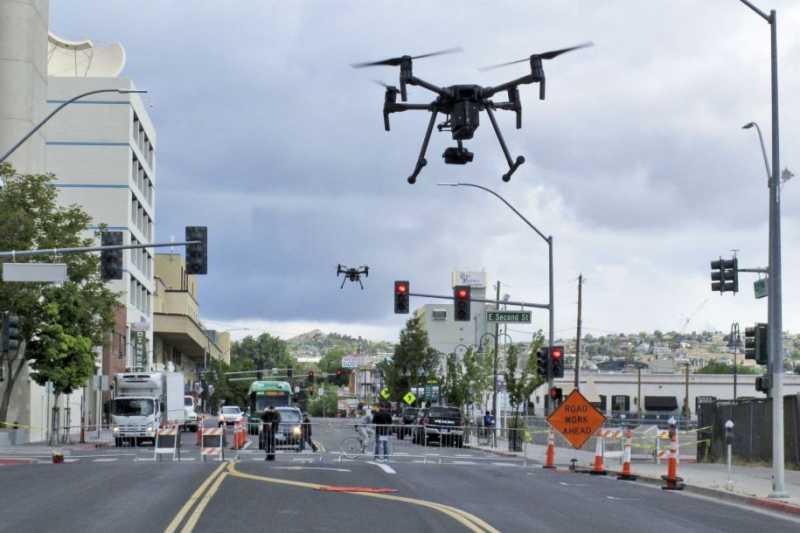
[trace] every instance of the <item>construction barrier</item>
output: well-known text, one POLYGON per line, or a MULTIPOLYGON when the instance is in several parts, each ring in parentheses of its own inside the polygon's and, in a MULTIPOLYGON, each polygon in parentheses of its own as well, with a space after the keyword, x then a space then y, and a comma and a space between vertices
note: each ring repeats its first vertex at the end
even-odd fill
POLYGON ((233 450, 239 450, 244 447, 248 440, 248 435, 246 427, 243 423, 240 422, 235 424, 233 432, 232 447, 233 450))
POLYGON ((198 426, 198 430, 196 434, 196 446, 200 446, 202 442, 202 437, 204 430, 204 415, 200 415, 199 417, 198 426))
POLYGON ((679 450, 678 441, 678 433, 676 428, 674 419, 669 420, 671 425, 670 434, 671 439, 668 466, 668 470, 667 475, 661 477, 666 482, 662 489, 667 490, 682 490, 684 487, 683 479, 677 476, 677 466, 679 450))
POLYGON ((625 439, 623 457, 623 467, 622 472, 618 474, 617 479, 622 480, 630 480, 632 481, 637 479, 637 477, 631 473, 631 451, 633 439, 633 433, 630 429, 626 429, 624 433, 625 439))
POLYGON ((201 459, 206 462, 208 457, 221 461, 224 461, 224 428, 205 428, 202 434, 201 441, 201 459))
POLYGON ((172 425, 157 430, 154 442, 154 460, 159 461, 162 455, 171 454, 173 461, 177 460, 180 461, 180 429, 178 425, 172 425))

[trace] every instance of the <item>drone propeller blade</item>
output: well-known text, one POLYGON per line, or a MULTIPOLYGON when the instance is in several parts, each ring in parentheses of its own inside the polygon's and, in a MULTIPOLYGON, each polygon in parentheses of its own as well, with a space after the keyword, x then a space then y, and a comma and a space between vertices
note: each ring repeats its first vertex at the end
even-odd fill
POLYGON ((480 67, 478 70, 482 72, 492 70, 498 68, 515 64, 519 63, 528 62, 531 58, 526 58, 518 60, 497 64, 484 67, 480 67))
POLYGON ((593 46, 593 42, 587 42, 574 46, 570 47, 538 54, 533 54, 527 58, 483 67, 478 69, 480 71, 487 71, 506 66, 530 61, 532 57, 537 57, 548 60, 557 57, 562 54, 579 49, 593 46))
POLYGON ((464 51, 460 46, 455 48, 446 49, 415 56, 402 56, 376 61, 355 63, 351 64, 351 67, 356 68, 361 68, 375 66, 399 66, 405 58, 417 59, 464 51))
POLYGON ((398 91, 398 89, 394 86, 388 84, 380 80, 374 79, 370 80, 376 84, 381 86, 389 90, 398 91))
POLYGON ((463 52, 463 47, 454 47, 429 53, 415 56, 412 57, 412 59, 417 59, 442 55, 455 53, 459 53, 463 52))
POLYGON ((562 54, 572 51, 593 46, 593 42, 586 42, 575 46, 547 52, 538 55, 543 59, 552 59, 562 54))

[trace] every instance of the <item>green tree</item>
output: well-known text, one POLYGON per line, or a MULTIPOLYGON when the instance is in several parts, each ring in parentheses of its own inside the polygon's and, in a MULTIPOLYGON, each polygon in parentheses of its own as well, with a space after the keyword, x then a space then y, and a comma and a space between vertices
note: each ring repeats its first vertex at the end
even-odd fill
POLYGON ((233 343, 231 347, 231 360, 249 360, 259 369, 285 368, 296 365, 296 361, 294 357, 290 355, 287 342, 266 332, 256 337, 248 336, 239 341, 233 343))
MULTIPOLYGON (((708 364, 696 372, 700 374, 732 374, 734 370, 733 365, 713 359, 708 364)), ((741 364, 737 364, 737 374, 759 374, 761 373, 760 369, 756 367, 744 366, 741 364)))
POLYGON ((307 406, 308 411, 311 416, 320 417, 335 417, 337 412, 338 402, 338 396, 335 387, 325 386, 323 395, 318 395, 309 400, 307 406))
POLYGON ((435 378, 441 354, 436 350, 429 346, 427 333, 422 324, 420 316, 414 316, 408 320, 405 327, 400 334, 400 342, 395 346, 393 358, 378 366, 383 374, 384 381, 392 394, 392 400, 399 401, 410 388, 419 386, 425 383, 428 379, 435 378))
POLYGON ((540 330, 533 338, 525 366, 518 369, 519 365, 519 350, 517 346, 512 344, 509 348, 506 357, 504 376, 509 400, 516 420, 519 414, 521 406, 525 404, 534 390, 545 382, 538 376, 538 361, 537 352, 544 344, 544 338, 540 330))
POLYGON ((327 350, 326 352, 321 358, 318 367, 320 371, 324 373, 335 373, 336 370, 342 367, 342 358, 347 354, 347 350, 341 347, 337 347, 327 350))
MULTIPOLYGON (((12 392, 25 366, 30 364, 33 369, 32 379, 41 384, 51 381, 58 396, 83 385, 94 369, 94 357, 90 348, 102 345, 106 334, 113 326, 113 312, 117 297, 99 277, 99 258, 93 254, 69 254, 57 259, 67 264, 68 280, 60 286, 37 283, 0 283, 0 311, 11 311, 19 315, 22 341, 17 352, 0 358, 4 370, 5 380, 0 407, 0 420, 6 420, 12 392)), ((4 185, 0 192, 0 250, 17 250, 90 246, 96 241, 87 235, 91 217, 78 206, 62 207, 57 202, 58 192, 53 183, 54 175, 17 175, 9 164, 2 164, 0 172, 4 185)), ((54 259, 37 257, 36 261, 49 261, 54 259)))

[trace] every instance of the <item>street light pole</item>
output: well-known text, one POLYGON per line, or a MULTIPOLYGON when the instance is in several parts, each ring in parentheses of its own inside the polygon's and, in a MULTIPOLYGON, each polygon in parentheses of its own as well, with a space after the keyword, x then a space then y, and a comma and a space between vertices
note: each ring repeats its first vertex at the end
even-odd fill
POLYGON ((65 107, 74 102, 87 96, 103 93, 114 92, 121 94, 146 93, 146 90, 120 89, 102 89, 86 92, 78 95, 64 102, 47 115, 47 116, 25 135, 0 158, 0 163, 4 162, 6 159, 55 115, 65 107))
POLYGON ((783 360, 782 315, 781 233, 780 226, 780 170, 778 92, 777 37, 777 13, 772 9, 768 15, 756 7, 748 0, 739 0, 770 24, 771 62, 771 101, 772 123, 772 163, 769 193, 769 273, 767 282, 768 288, 768 343, 771 366, 772 430, 772 444, 773 480, 771 498, 784 498, 788 496, 785 489, 783 397, 783 379, 784 375, 783 360))
MULTIPOLYGON (((480 189, 491 194, 500 200, 520 218, 538 235, 548 244, 549 297, 548 309, 549 313, 548 341, 549 353, 552 352, 554 341, 554 291, 553 268, 553 236, 546 236, 512 205, 504 198, 493 190, 483 186, 470 183, 458 182, 456 183, 438 183, 439 186, 464 187, 471 187, 480 189)), ((548 389, 553 388, 552 362, 548 356, 548 366, 547 370, 548 382, 548 389)), ((546 402, 548 415, 550 407, 546 402)))

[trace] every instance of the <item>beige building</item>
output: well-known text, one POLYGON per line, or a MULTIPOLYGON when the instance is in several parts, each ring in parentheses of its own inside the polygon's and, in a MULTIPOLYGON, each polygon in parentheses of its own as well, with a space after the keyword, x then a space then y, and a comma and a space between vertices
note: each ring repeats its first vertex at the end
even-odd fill
POLYGON ((186 274, 183 253, 170 253, 155 255, 155 289, 153 315, 154 321, 154 341, 153 362, 156 369, 166 369, 171 367, 184 373, 187 385, 199 380, 199 373, 212 359, 230 362, 230 333, 205 329, 199 318, 198 289, 197 276, 186 274))

